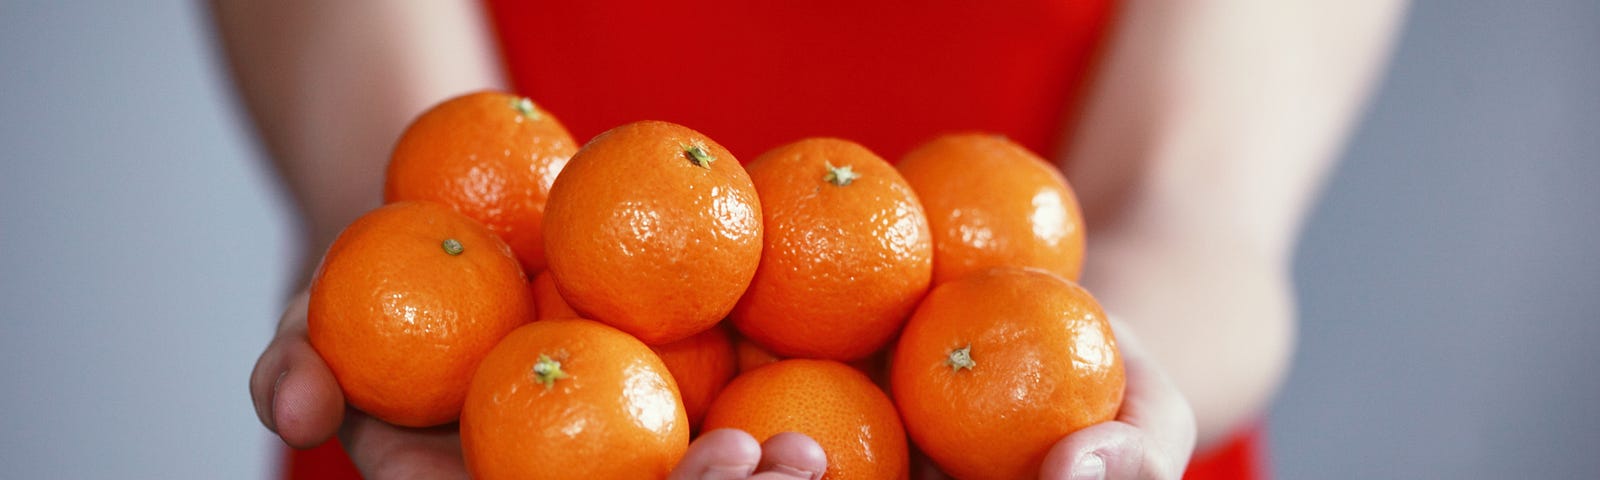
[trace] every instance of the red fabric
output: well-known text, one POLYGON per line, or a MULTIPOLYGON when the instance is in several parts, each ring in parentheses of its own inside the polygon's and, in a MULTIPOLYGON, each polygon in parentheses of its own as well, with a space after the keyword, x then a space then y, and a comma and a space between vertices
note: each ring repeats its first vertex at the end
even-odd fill
MULTIPOLYGON (((1098 47, 1115 13, 1111 0, 1019 0, 1005 3, 953 0, 910 2, 843 0, 778 1, 700 0, 669 2, 486 0, 514 87, 559 117, 580 142, 612 127, 636 120, 657 119, 683 124, 709 135, 745 162, 773 147, 809 136, 835 136, 857 141, 892 161, 921 142, 946 131, 977 130, 1001 133, 1046 156, 1058 151, 1075 113, 1098 47)), ((1259 479, 1260 433, 1255 429, 1219 452, 1195 461, 1189 479, 1259 479)), ((334 441, 320 448, 290 455, 288 478, 329 480, 357 477, 334 441)))
POLYGON ((937 134, 958 129, 1000 132, 1039 152, 1054 152, 1112 11, 1110 0, 1018 0, 996 9, 993 2, 945 0, 914 2, 842 0, 779 1, 697 0, 667 2, 487 0, 514 86, 560 118, 580 142, 611 127, 643 119, 667 120, 697 129, 728 148, 744 162, 773 147, 809 136, 835 136, 857 141, 890 160, 937 134))
POLYGON ((1265 430, 1259 426, 1254 426, 1241 432, 1219 448, 1199 454, 1192 459, 1184 476, 1184 480, 1263 480, 1271 477, 1267 461, 1265 430))
POLYGON ((289 480, 361 480, 362 477, 345 452, 337 439, 332 439, 319 446, 304 450, 291 449, 287 451, 283 478, 289 480))

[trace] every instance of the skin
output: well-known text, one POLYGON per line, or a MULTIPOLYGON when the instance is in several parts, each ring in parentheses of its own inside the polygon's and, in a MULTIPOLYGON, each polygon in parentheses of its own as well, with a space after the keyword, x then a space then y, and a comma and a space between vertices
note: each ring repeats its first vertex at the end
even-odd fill
MULTIPOLYGON (((1117 419, 1062 438, 1046 459, 1042 478, 1178 478, 1193 451, 1203 452, 1262 415, 1289 364, 1295 320, 1289 268, 1294 241, 1304 214, 1382 65, 1404 6, 1402 0, 1360 0, 1331 8, 1312 3, 1233 0, 1206 2, 1126 0, 1099 74, 1077 129, 1058 156, 1079 196, 1092 232, 1084 283, 1119 322, 1115 326, 1127 370, 1126 404, 1117 419)), ((476 89, 505 87, 481 13, 473 2, 349 2, 212 0, 214 19, 241 95, 269 154, 296 203, 305 234, 300 285, 340 229, 380 200, 382 172, 393 142, 412 115, 441 98, 476 89)), ((250 378, 250 391, 260 421, 293 448, 313 447, 337 434, 367 478, 464 478, 458 438, 447 429, 406 429, 384 424, 347 408, 333 376, 306 340, 304 292, 294 297, 250 378)), ((780 435, 761 445, 742 431, 707 432, 692 445, 672 478, 819 478, 825 467, 819 446, 801 434, 780 435)))
POLYGON ((1102 81, 1091 91, 1079 131, 1060 157, 1084 207, 1090 233, 1084 283, 1109 313, 1126 321, 1143 339, 1155 361, 1171 376, 1197 413, 1200 452, 1226 441, 1230 433, 1261 419, 1289 366, 1296 323, 1291 274, 1293 248, 1307 210, 1384 63, 1405 4, 1398 0, 1362 0, 1328 8, 1314 2, 1228 0, 1211 2, 1130 1, 1103 64, 1102 81))

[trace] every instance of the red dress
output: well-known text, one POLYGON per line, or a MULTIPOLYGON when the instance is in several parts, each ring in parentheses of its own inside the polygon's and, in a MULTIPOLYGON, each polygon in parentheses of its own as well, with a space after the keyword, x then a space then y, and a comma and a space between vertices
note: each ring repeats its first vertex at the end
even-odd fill
MULTIPOLYGON (((746 162, 775 146, 806 137, 833 136, 857 141, 892 161, 917 144, 943 132, 977 130, 1002 133, 1039 153, 1056 152, 1073 123, 1092 65, 1115 12, 1111 0, 1017 0, 996 9, 996 3, 963 0, 883 1, 843 0, 696 0, 673 2, 487 0, 487 6, 514 87, 558 116, 580 142, 620 124, 646 119, 673 121, 705 133, 746 162)), ((1226 447, 1196 461, 1188 478, 1260 478, 1260 434, 1254 428, 1226 447)), ((289 473, 319 469, 315 464, 293 461, 289 473)), ((337 450, 321 455, 339 459, 337 450)))

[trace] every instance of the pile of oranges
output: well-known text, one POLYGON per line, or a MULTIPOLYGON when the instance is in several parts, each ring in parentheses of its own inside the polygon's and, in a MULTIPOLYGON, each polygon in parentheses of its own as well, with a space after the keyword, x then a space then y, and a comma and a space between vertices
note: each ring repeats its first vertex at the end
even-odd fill
POLYGON ((648 120, 615 127, 579 147, 556 118, 526 98, 483 91, 445 101, 416 118, 396 145, 387 173, 384 205, 353 222, 329 248, 311 284, 310 342, 329 365, 351 405, 392 424, 419 427, 459 423, 465 463, 476 478, 664 478, 684 454, 694 433, 722 428, 743 429, 762 441, 785 430, 805 433, 824 447, 830 479, 907 479, 913 447, 958 479, 1033 477, 1051 444, 1075 430, 1114 418, 1122 402, 1123 366, 1104 312, 1075 282, 1084 256, 1084 227, 1074 195, 1058 172, 1036 155, 999 135, 961 134, 934 138, 893 165, 860 144, 833 138, 805 139, 767 151, 745 166, 714 140, 681 125, 648 120))

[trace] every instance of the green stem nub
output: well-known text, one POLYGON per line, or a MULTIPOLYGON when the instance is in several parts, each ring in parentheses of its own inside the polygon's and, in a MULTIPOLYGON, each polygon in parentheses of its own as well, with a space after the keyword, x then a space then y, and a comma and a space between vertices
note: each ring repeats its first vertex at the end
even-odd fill
POLYGON ((945 363, 951 367, 953 372, 958 372, 963 369, 970 370, 976 365, 971 356, 971 344, 968 345, 952 351, 948 356, 945 363))
POLYGON ((524 97, 520 97, 512 102, 512 107, 522 115, 530 120, 538 120, 540 115, 531 99, 524 97))
POLYGON ((442 249, 448 254, 452 256, 458 256, 463 252, 464 248, 461 242, 453 238, 448 238, 442 242, 442 249))
POLYGON ((558 380, 566 378, 569 375, 562 371, 560 363, 552 359, 548 356, 544 354, 540 354, 532 370, 535 382, 544 385, 547 389, 552 386, 558 380))
POLYGON ((834 185, 839 186, 847 186, 853 181, 862 175, 853 171, 852 167, 848 165, 842 166, 835 166, 829 162, 825 162, 827 172, 824 177, 825 180, 834 185))
POLYGON ((703 168, 709 169, 711 162, 715 161, 716 157, 707 152, 703 146, 695 144, 681 146, 684 152, 693 163, 703 168))

